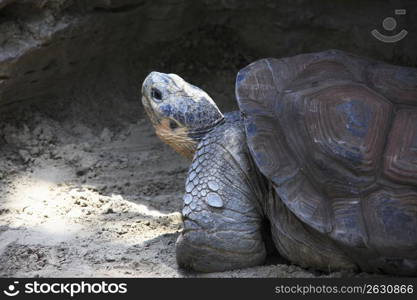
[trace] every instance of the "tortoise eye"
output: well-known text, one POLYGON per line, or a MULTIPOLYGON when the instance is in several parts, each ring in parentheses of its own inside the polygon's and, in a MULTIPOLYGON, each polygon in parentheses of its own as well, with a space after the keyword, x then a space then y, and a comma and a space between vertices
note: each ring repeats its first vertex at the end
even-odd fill
POLYGON ((163 100, 162 99, 162 95, 161 91, 157 90, 159 89, 153 88, 151 90, 151 97, 156 100, 159 101, 163 100))
POLYGON ((170 120, 169 123, 170 130, 171 129, 173 130, 179 127, 177 123, 173 120, 170 120))

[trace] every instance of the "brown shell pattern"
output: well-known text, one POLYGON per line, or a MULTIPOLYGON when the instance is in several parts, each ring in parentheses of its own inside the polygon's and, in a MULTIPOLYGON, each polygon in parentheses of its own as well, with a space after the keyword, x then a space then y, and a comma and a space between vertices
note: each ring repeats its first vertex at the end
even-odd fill
POLYGON ((417 246, 417 69, 389 65, 332 49, 325 52, 301 55, 289 58, 259 60, 241 70, 236 78, 236 95, 244 118, 248 145, 255 162, 263 174, 271 180, 278 195, 289 209, 304 223, 346 245, 361 247, 375 247, 388 253, 395 248, 399 251, 417 246))

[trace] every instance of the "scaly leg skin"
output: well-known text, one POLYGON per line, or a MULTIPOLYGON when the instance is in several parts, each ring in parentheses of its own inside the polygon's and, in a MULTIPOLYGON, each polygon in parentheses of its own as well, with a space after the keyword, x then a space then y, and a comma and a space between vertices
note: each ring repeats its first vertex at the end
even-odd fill
POLYGON ((244 133, 239 127, 243 127, 238 120, 231 123, 229 122, 216 128, 200 142, 186 181, 186 192, 184 198, 184 206, 182 210, 184 229, 177 241, 176 248, 177 261, 180 267, 201 272, 209 272, 222 271, 259 265, 264 262, 266 255, 265 248, 261 233, 262 215, 259 203, 260 189, 259 184, 252 178, 255 171, 247 152, 244 133))

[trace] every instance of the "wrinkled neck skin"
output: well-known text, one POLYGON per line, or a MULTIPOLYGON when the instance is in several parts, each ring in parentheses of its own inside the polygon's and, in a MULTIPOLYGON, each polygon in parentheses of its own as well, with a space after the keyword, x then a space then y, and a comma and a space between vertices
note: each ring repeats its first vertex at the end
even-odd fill
POLYGON ((264 224, 263 197, 265 193, 262 179, 258 176, 257 169, 250 156, 243 124, 238 113, 224 114, 225 122, 217 126, 205 135, 197 147, 197 152, 189 169, 186 182, 182 213, 184 228, 177 240, 176 249, 176 256, 179 266, 183 268, 201 272, 212 272, 249 267, 262 264, 266 256, 266 249, 264 243, 263 228, 264 224))
POLYGON ((223 124, 225 121, 224 117, 207 126, 199 129, 197 130, 191 130, 188 132, 188 136, 195 142, 194 153, 196 149, 198 144, 201 142, 202 138, 210 132, 216 127, 219 125, 223 124))

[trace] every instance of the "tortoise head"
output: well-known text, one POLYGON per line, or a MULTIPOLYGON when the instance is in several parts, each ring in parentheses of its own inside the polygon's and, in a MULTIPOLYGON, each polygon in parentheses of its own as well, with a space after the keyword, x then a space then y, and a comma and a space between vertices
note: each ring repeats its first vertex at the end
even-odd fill
POLYGON ((142 102, 146 112, 155 128, 156 133, 160 139, 172 147, 182 155, 192 160, 192 158, 198 143, 205 134, 218 124, 223 121, 223 115, 209 95, 199 88, 188 83, 176 74, 167 74, 156 72, 151 72, 146 78, 143 83, 142 90, 142 102))

